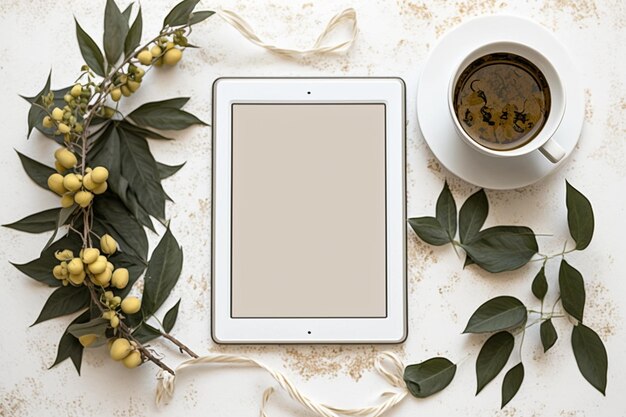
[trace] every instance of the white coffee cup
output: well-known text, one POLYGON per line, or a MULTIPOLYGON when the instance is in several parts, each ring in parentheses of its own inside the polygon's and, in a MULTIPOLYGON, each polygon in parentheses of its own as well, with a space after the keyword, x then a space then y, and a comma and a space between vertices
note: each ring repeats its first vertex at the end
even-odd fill
POLYGON ((559 162, 565 155, 565 150, 552 138, 561 123, 565 112, 566 102, 565 90, 558 74, 548 59, 536 50, 520 43, 505 41, 501 41, 483 45, 473 51, 461 60, 451 78, 448 91, 448 101, 450 113, 456 129, 465 142, 470 146, 482 153, 499 158, 514 157, 525 155, 538 150, 549 160, 553 163, 559 162), (454 103, 455 86, 464 70, 472 63, 479 58, 493 53, 509 53, 521 56, 536 66, 544 76, 549 86, 551 99, 549 112, 546 120, 540 131, 527 143, 520 147, 507 150, 496 150, 485 147, 471 138, 461 125, 456 113, 454 103))

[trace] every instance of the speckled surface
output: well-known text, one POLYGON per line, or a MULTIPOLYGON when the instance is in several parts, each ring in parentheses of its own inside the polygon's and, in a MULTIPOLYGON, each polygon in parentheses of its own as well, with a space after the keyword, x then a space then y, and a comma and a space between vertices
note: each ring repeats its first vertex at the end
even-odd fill
MULTIPOLYGON (((273 56, 250 44, 218 18, 212 18, 198 27, 190 38, 203 49, 189 52, 177 71, 154 72, 128 105, 150 99, 190 94, 189 108, 203 119, 211 121, 210 85, 217 76, 283 75, 288 76, 395 75, 407 81, 408 111, 408 215, 430 214, 445 178, 460 203, 476 188, 451 175, 435 160, 418 131, 415 115, 415 96, 419 69, 439 36, 473 16, 503 12, 530 17, 552 30, 569 51, 583 75, 587 102, 585 126, 577 150, 561 170, 533 186, 511 191, 488 192, 491 208, 488 224, 524 224, 550 236, 538 238, 543 253, 557 253, 567 237, 564 197, 566 178, 591 199, 596 215, 596 235, 586 251, 569 255, 568 260, 584 274, 587 284, 586 322, 598 331, 610 353, 607 398, 603 397, 580 377, 570 348, 568 323, 556 322, 561 337, 549 354, 542 353, 536 327, 528 331, 522 352, 527 377, 517 397, 503 411, 499 410, 501 376, 476 398, 473 362, 484 336, 460 335, 470 313, 489 297, 509 293, 534 306, 529 284, 538 267, 537 262, 510 274, 491 275, 468 267, 467 271, 450 247, 432 248, 408 234, 410 338, 402 345, 390 347, 406 362, 416 362, 439 354, 463 361, 452 385, 444 392, 425 400, 406 399, 389 416, 625 416, 623 397, 626 366, 626 264, 621 245, 625 231, 626 150, 624 112, 626 108, 625 66, 626 5, 623 1, 561 0, 513 1, 481 0, 429 1, 389 0, 367 1, 236 1, 219 4, 242 14, 264 37, 286 46, 307 47, 332 15, 346 7, 356 7, 361 32, 353 49, 346 55, 287 60, 273 56)), ((92 416, 139 417, 155 415, 257 415, 262 392, 273 380, 258 371, 242 369, 216 369, 190 372, 180 379, 174 402, 162 410, 153 407, 156 370, 150 364, 132 372, 109 360, 103 349, 87 351, 80 379, 69 362, 47 371, 55 356, 58 338, 70 319, 53 320, 29 329, 50 291, 19 274, 7 261, 24 262, 34 258, 46 238, 2 229, 0 233, 0 272, 3 278, 0 404, 0 416, 92 416)), ((343 406, 371 405, 385 385, 373 371, 373 359, 382 346, 215 346, 209 335, 210 287, 210 128, 194 128, 180 134, 175 142, 151 142, 156 158, 167 163, 188 162, 178 175, 165 181, 165 188, 177 203, 168 207, 173 230, 186 250, 182 277, 167 305, 182 297, 180 315, 174 333, 198 352, 246 353, 282 369, 315 398, 343 406)), ((96 39, 100 39, 103 1, 3 0, 0 4, 0 53, 2 141, 0 188, 3 192, 0 220, 3 224, 56 204, 56 199, 33 185, 22 171, 12 148, 51 163, 54 143, 37 136, 25 140, 27 105, 16 95, 38 92, 51 66, 56 87, 69 84, 82 64, 74 36, 72 12, 96 39)), ((144 1, 144 33, 154 33, 174 0, 144 1)), ((270 404, 271 416, 306 415, 281 393, 270 404)), ((173 349, 160 342, 155 343, 172 366, 184 358, 173 349)), ((554 283, 559 262, 548 263, 549 283, 554 283)), ((216 6, 203 0, 204 8, 216 6)))

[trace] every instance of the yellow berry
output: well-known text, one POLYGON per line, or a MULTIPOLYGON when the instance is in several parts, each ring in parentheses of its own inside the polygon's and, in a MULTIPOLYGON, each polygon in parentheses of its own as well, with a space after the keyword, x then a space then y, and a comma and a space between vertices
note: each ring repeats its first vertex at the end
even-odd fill
POLYGON ((101 237, 100 241, 100 245, 103 253, 110 255, 116 252, 117 248, 117 243, 113 237, 108 234, 106 234, 101 237))
POLYGON ((53 120, 60 121, 63 119, 63 114, 64 114, 63 110, 57 107, 55 108, 54 108, 51 114, 53 120))
POLYGON ((126 297, 121 303, 121 308, 124 313, 129 314, 133 314, 138 312, 141 308, 141 301, 136 297, 135 297, 129 296, 131 297, 126 297))
POLYGON ((112 277, 112 273, 109 269, 105 268, 105 269, 102 273, 96 274, 95 273, 95 278, 99 285, 103 286, 107 286, 110 282, 112 277))
POLYGON ((63 185, 63 180, 64 180, 63 176, 57 173, 55 173, 50 175, 47 182, 50 189, 51 190, 56 193, 60 195, 64 194, 66 191, 65 187, 63 185))
POLYGON ((110 304, 116 307, 120 305, 122 300, 120 296, 115 296, 111 299, 110 304))
POLYGON ((154 64, 155 67, 162 67, 163 65, 163 58, 160 58, 156 60, 154 64))
POLYGON ((122 360, 128 356, 131 351, 131 346, 128 340, 123 338, 118 338, 111 344, 110 351, 110 355, 112 359, 118 361, 122 360))
POLYGON ((163 52, 161 47, 157 46, 153 46, 150 50, 150 52, 153 58, 155 58, 159 57, 162 53, 163 52))
POLYGON ((135 350, 135 351, 130 352, 126 358, 124 358, 122 362, 125 367, 130 369, 135 368, 140 365, 142 364, 142 359, 141 354, 139 351, 135 350))
POLYGON ((101 255, 97 257, 97 258, 94 262, 88 265, 88 267, 89 271, 93 274, 100 274, 106 270, 107 264, 107 258, 101 255))
POLYGON ((75 167, 78 162, 76 156, 72 152, 65 148, 60 148, 56 150, 54 155, 56 160, 65 168, 68 169, 75 167))
POLYGON ((68 278, 71 283, 78 286, 79 285, 83 284, 86 275, 84 270, 81 270, 80 273, 76 274, 72 274, 70 273, 68 278))
POLYGON ((145 74, 145 71, 141 68, 136 68, 135 73, 135 80, 139 82, 139 80, 140 82, 145 74))
POLYGON ((91 192, 87 191, 79 191, 75 194, 74 198, 75 202, 83 208, 88 207, 91 202, 93 199, 93 195, 91 192))
POLYGON ((56 279, 60 280, 62 279, 66 279, 68 275, 67 270, 62 267, 62 265, 56 265, 53 269, 53 275, 56 279))
POLYGON ((74 192, 80 189, 82 185, 76 174, 72 173, 70 173, 64 176, 63 185, 69 192, 74 192))
POLYGON ((111 317, 110 322, 111 327, 115 329, 116 328, 119 326, 119 322, 120 322, 119 318, 116 314, 115 316, 111 317))
POLYGON ((91 172, 87 172, 83 178, 82 183, 84 187, 88 190, 93 190, 98 187, 98 183, 97 185, 93 180, 91 176, 91 172))
POLYGON ((55 161, 55 170, 56 168, 57 172, 62 173, 66 171, 66 168, 57 161, 55 161))
POLYGON ((175 45, 174 42, 168 41, 165 45, 165 49, 166 51, 171 49, 174 48, 175 45))
POLYGON ((163 58, 163 62, 167 65, 168 65, 172 66, 177 64, 182 58, 182 51, 176 48, 175 48, 168 50, 165 54, 163 58))
POLYGON ((132 95, 132 91, 125 85, 124 85, 120 87, 121 92, 123 96, 128 97, 131 95, 132 95))
POLYGON ((118 268, 113 271, 111 281, 111 285, 116 288, 121 289, 125 288, 128 284, 129 280, 129 274, 128 269, 124 268, 118 268))
POLYGON ((116 102, 120 100, 122 95, 120 88, 116 88, 112 90, 110 95, 112 100, 116 102))
POLYGON ((71 96, 75 97, 79 97, 81 95, 82 91, 82 86, 79 84, 75 84, 70 91, 71 96))
POLYGON ((52 128, 54 125, 54 123, 50 116, 45 116, 43 119, 42 124, 44 128, 52 128))
POLYGON ((68 270, 70 274, 76 275, 80 273, 80 272, 84 270, 83 261, 79 258, 72 258, 68 263, 68 270))
POLYGON ((64 97, 64 101, 69 104, 74 100, 74 97, 70 94, 66 94, 64 97))
POLYGON ((102 313, 102 318, 108 320, 110 320, 114 315, 115 317, 115 311, 111 310, 109 310, 102 313))
POLYGON ((68 208, 73 206, 74 204, 74 196, 71 194, 66 194, 62 196, 61 201, 61 206, 64 208, 68 208))
POLYGON ((94 343, 98 337, 97 335, 93 334, 86 334, 88 335, 83 335, 78 338, 80 343, 83 347, 88 347, 94 343))
POLYGON ((98 195, 102 194, 107 190, 108 186, 107 182, 103 182, 105 183, 100 184, 95 188, 92 190, 94 194, 98 195))
POLYGON ((111 262, 107 262, 107 269, 111 270, 113 273, 114 267, 114 266, 111 262))
POLYGON ((150 65, 152 61, 153 56, 152 55, 149 51, 145 50, 140 52, 137 55, 137 59, 139 60, 141 64, 146 65, 150 65))
POLYGON ((82 258, 82 262, 86 264, 90 264, 96 261, 100 255, 100 251, 96 248, 87 248, 82 251, 81 258, 82 258))
POLYGON ((62 251, 56 251, 55 254, 55 258, 60 261, 66 261, 70 260, 75 257, 74 256, 72 251, 68 249, 66 249, 62 251))
POLYGON ((138 90, 141 85, 139 82, 131 80, 130 79, 127 83, 127 85, 130 91, 134 93, 135 92, 138 90))
POLYGON ((62 134, 65 134, 69 133, 71 129, 70 128, 67 124, 63 123, 59 123, 58 127, 58 131, 62 134))
POLYGON ((91 173, 91 178, 95 183, 100 184, 107 180, 109 175, 108 171, 105 167, 99 166, 93 169, 91 173))

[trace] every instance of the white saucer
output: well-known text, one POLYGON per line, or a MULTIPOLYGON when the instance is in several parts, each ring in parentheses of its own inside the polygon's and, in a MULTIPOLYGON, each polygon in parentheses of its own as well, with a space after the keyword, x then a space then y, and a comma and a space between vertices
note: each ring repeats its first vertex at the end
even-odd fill
POLYGON ((528 19, 505 15, 475 18, 457 27, 442 37, 431 53, 422 71, 417 92, 417 117, 422 134, 435 156, 448 170, 462 179, 475 185, 490 189, 510 189, 523 187, 534 183, 548 175, 561 166, 575 147, 582 130, 585 109, 583 89, 577 71, 566 50, 547 29, 528 19), (482 44, 497 41, 512 41, 525 44, 541 52, 552 64, 561 77, 567 100, 565 113, 561 124, 553 137, 566 152, 566 157, 556 164, 551 163, 538 151, 519 157, 499 158, 485 155, 473 149, 462 140, 455 129, 448 106, 447 97, 448 86, 454 70, 460 59, 482 44))

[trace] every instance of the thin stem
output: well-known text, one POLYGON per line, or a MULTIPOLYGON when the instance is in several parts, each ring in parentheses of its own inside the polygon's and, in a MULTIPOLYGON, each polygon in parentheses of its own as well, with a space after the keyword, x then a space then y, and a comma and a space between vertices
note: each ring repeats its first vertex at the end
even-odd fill
POLYGON ((185 345, 177 339, 168 333, 161 331, 161 335, 165 338, 169 340, 173 343, 180 349, 181 353, 183 352, 194 358, 198 358, 199 356, 185 345))

